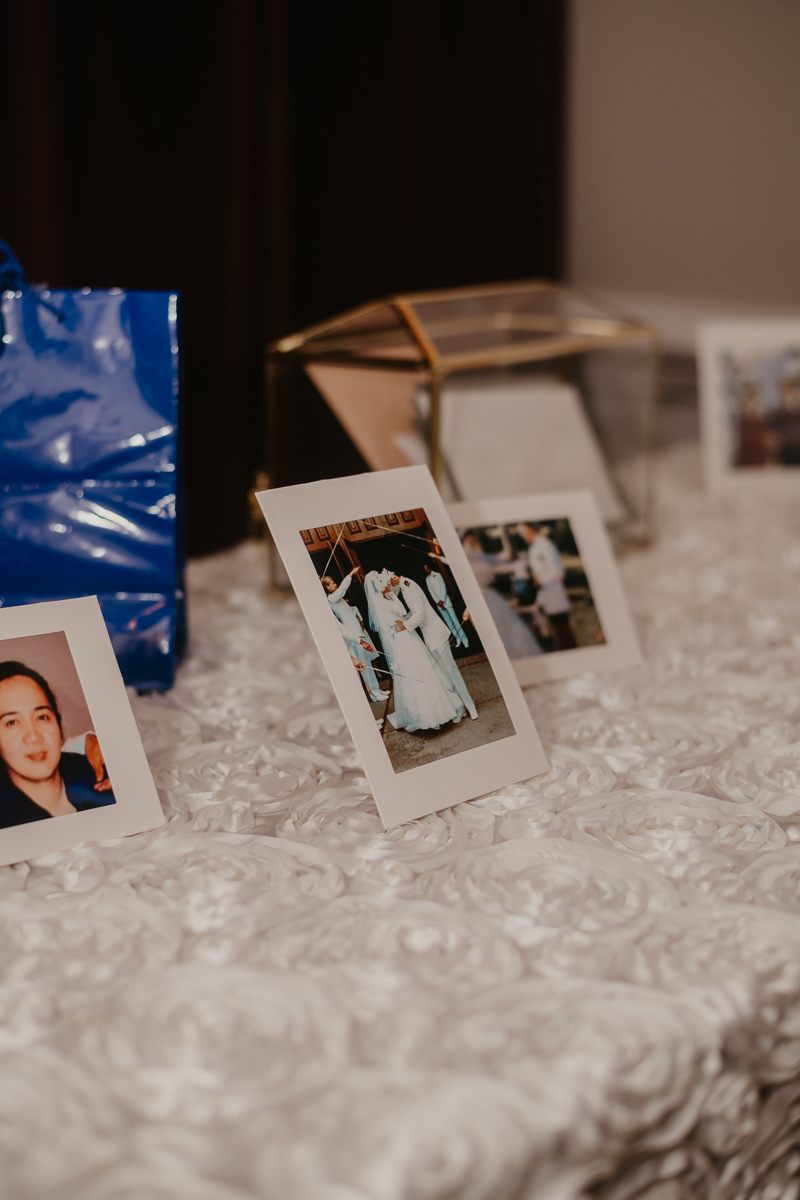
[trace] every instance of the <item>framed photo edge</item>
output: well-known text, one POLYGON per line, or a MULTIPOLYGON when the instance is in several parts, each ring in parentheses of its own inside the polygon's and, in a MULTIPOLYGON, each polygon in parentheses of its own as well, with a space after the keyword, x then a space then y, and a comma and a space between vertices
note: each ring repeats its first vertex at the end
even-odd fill
POLYGON ((697 326, 695 335, 698 369, 701 446, 704 486, 710 493, 718 493, 731 487, 747 488, 755 485, 784 488, 800 488, 800 470, 748 470, 731 465, 728 460, 724 429, 724 414, 722 410, 721 373, 719 369, 719 353, 733 343, 755 343, 763 347, 764 351, 778 350, 792 339, 800 345, 800 314, 793 316, 738 318, 704 321, 697 326))
POLYGON ((606 641, 602 645, 581 647, 527 658, 510 660, 521 686, 554 681, 586 672, 628 669, 642 662, 639 642, 627 602, 609 537, 593 494, 588 488, 559 492, 538 493, 464 502, 447 505, 456 530, 473 526, 568 518, 579 549, 595 606, 606 641))
POLYGON ((85 842, 98 842, 142 832, 162 826, 165 817, 97 598, 90 596, 0 609, 0 641, 63 631, 67 639, 94 728, 103 751, 117 803, 48 820, 0 828, 0 866, 70 849, 85 842))
POLYGON ((547 771, 549 764, 514 671, 467 560, 444 503, 426 466, 414 466, 264 491, 256 495, 341 706, 386 829, 547 771), (423 507, 433 527, 463 595, 498 682, 516 732, 513 736, 478 746, 395 774, 342 638, 331 619, 330 609, 300 531, 313 526, 340 524, 382 513, 408 511, 423 507))

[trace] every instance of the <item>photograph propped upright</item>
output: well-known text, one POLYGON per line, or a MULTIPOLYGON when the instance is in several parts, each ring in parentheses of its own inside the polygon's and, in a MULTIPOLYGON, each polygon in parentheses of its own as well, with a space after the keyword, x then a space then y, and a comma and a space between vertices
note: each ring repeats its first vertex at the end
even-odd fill
POLYGON ((119 837, 161 826, 164 816, 97 598, 91 596, 0 609, 0 864, 8 864, 71 848, 79 843, 119 837))
POLYGON ((526 686, 586 672, 633 667, 641 661, 638 641, 615 561, 612 546, 593 492, 585 489, 459 503, 448 506, 468 559, 521 684, 526 686))
POLYGON ((258 493, 258 499, 340 701, 385 825, 392 826, 547 770, 547 761, 512 667, 447 512, 426 467, 411 467, 258 493))

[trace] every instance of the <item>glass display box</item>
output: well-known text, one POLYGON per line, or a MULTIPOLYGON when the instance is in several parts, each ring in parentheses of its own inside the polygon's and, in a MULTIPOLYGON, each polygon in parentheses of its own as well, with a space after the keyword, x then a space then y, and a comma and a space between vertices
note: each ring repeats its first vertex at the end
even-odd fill
POLYGON ((287 441, 301 445, 304 430, 292 427, 292 379, 299 370, 318 388, 372 470, 427 462, 445 499, 462 500, 586 486, 593 489, 617 549, 646 545, 654 535, 653 456, 656 435, 658 356, 655 332, 645 324, 612 313, 578 289, 544 280, 519 282, 394 296, 367 304, 272 343, 266 355, 267 426, 267 479, 272 487, 299 480, 286 477, 287 441))

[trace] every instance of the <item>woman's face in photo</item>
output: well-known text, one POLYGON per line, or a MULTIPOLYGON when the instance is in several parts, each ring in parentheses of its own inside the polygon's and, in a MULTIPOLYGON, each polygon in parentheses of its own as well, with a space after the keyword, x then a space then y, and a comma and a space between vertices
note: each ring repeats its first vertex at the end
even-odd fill
POLYGON ((40 782, 50 778, 59 767, 62 743, 62 737, 56 716, 40 686, 29 677, 15 676, 0 682, 0 755, 11 772, 25 780, 40 782))

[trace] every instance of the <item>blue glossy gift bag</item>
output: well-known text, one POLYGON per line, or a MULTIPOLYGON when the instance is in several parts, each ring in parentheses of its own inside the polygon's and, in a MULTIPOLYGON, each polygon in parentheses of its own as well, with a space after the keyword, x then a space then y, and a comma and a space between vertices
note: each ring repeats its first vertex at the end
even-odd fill
POLYGON ((124 292, 120 290, 36 291, 27 285, 9 249, 0 242, 0 277, 3 281, 0 369, 0 603, 6 606, 96 593, 126 682, 140 689, 169 689, 185 643, 184 557, 181 536, 178 458, 178 294, 163 292, 124 292))

